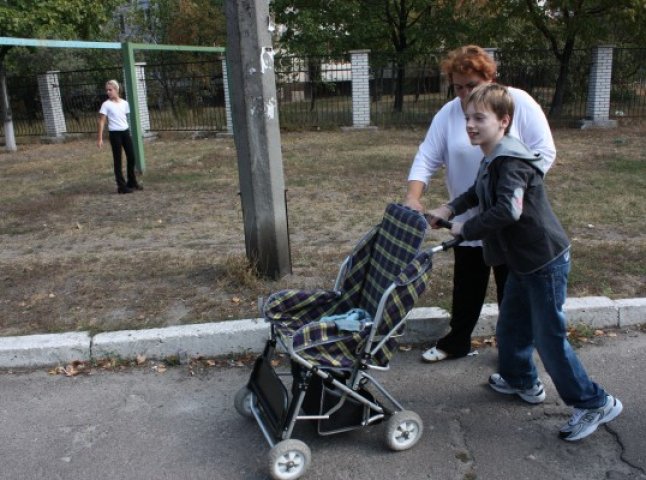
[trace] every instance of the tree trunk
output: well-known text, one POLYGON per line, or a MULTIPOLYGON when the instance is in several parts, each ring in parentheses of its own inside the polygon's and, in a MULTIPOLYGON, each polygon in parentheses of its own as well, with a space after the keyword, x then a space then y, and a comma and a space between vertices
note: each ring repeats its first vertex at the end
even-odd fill
POLYGON ((310 83, 311 88, 310 105, 310 112, 313 112, 315 109, 317 97, 318 89, 322 79, 321 72, 321 62, 320 58, 308 58, 308 75, 310 83))
POLYGON ((549 117, 559 117, 562 113, 566 90, 569 71, 569 66, 573 51, 574 42, 569 40, 568 40, 565 45, 563 52, 559 60, 560 60, 559 76, 558 76, 552 101, 549 112, 549 117))
POLYGON ((3 123, 5 138, 5 149, 10 152, 17 151, 16 143, 13 125, 12 115, 6 81, 6 73, 3 62, 0 66, 0 117, 3 123))
POLYGON ((398 61, 397 70, 396 86, 394 104, 394 111, 400 113, 403 111, 404 90, 405 74, 406 74, 405 65, 398 61))

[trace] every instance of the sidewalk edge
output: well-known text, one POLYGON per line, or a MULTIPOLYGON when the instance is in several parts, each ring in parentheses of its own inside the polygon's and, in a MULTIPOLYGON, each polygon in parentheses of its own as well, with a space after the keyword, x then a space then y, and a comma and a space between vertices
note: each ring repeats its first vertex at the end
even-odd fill
MULTIPOLYGON (((127 360, 142 355, 150 359, 162 359, 172 357, 211 357, 232 354, 261 352, 269 333, 269 325, 261 319, 244 319, 231 321, 177 326, 144 330, 131 330, 101 333, 92 337, 88 332, 83 332, 7 337, 0 337, 0 369, 33 368, 65 364, 75 361, 88 361, 111 357, 127 360)), ((606 297, 569 298, 564 308, 570 324, 584 324, 594 328, 622 328, 646 324, 646 298, 612 300, 606 297)), ((422 344, 430 342, 445 334, 449 327, 450 314, 444 310, 434 307, 420 307, 412 310, 409 314, 406 334, 402 340, 406 343, 422 344)), ((496 304, 485 304, 473 336, 494 336, 498 310, 496 304)))

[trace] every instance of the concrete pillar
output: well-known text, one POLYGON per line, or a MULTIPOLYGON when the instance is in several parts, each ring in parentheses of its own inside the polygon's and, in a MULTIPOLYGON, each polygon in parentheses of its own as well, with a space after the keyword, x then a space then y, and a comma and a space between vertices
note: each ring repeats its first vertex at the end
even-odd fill
POLYGON ((610 105, 611 83, 613 56, 613 45, 600 45, 593 48, 589 78, 587 103, 586 108, 586 117, 581 124, 581 128, 599 127, 612 128, 617 126, 616 120, 610 120, 609 115, 610 105))
POLYGON ((228 79, 228 73, 227 66, 226 57, 221 57, 222 67, 222 71, 224 91, 225 107, 225 111, 226 125, 227 133, 233 134, 233 125, 231 105, 229 86, 228 79))
POLYGON ((39 90, 45 123, 45 129, 47 137, 62 139, 67 131, 59 85, 59 71, 49 71, 45 73, 38 75, 38 80, 39 90))
POLYGON ((370 124, 370 113, 369 66, 369 54, 370 50, 355 50, 350 52, 351 58, 352 86, 352 110, 353 128, 367 128, 370 124))
POLYGON ((278 279, 292 272, 287 221, 287 211, 282 159, 274 62, 274 52, 271 41, 275 26, 270 16, 267 0, 226 0, 227 33, 227 64, 229 68, 233 119, 235 124, 234 137, 237 153, 247 258, 256 265, 259 274, 278 279))
POLYGON ((139 109, 139 113, 141 121, 142 132, 144 136, 149 132, 151 128, 149 111, 147 103, 147 90, 145 76, 145 70, 146 62, 137 62, 135 65, 135 71, 137 86, 137 91, 138 93, 137 98, 139 109))

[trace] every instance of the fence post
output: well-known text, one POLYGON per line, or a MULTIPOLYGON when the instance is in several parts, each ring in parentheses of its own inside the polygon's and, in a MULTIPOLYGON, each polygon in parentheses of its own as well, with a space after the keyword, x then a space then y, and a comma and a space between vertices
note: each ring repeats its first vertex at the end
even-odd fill
POLYGON ((370 101, 369 78, 369 54, 370 50, 354 50, 349 52, 351 56, 352 90, 352 114, 353 124, 352 128, 366 128, 370 126, 370 101))
POLYGON ((222 70, 224 91, 225 109, 226 129, 227 133, 233 135, 233 122, 232 117, 230 95, 228 79, 228 72, 227 68, 226 55, 221 57, 222 66, 222 70))
POLYGON ((59 83, 59 71, 49 71, 45 73, 38 75, 39 95, 40 94, 43 111, 43 115, 45 122, 45 130, 48 139, 53 139, 62 140, 66 131, 66 124, 64 115, 59 83))
POLYGON ((593 48, 589 78, 587 103, 586 108, 586 117, 581 123, 581 128, 599 127, 608 128, 613 128, 617 126, 617 121, 609 118, 612 68, 613 60, 613 45, 600 45, 593 48))
POLYGON ((137 97, 142 130, 142 134, 145 136, 150 133, 151 127, 150 118, 147 100, 147 91, 145 75, 145 70, 146 62, 137 62, 135 65, 135 73, 137 85, 137 97))

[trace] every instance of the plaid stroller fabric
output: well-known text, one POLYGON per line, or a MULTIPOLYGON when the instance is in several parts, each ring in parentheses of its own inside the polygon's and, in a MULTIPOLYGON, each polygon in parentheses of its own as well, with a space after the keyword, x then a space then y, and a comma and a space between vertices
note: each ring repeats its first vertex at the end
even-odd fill
MULTIPOLYGON (((372 323, 366 323, 363 328, 355 332, 342 331, 335 322, 320 320, 324 317, 342 314, 356 308, 366 310, 374 320, 384 292, 392 283, 396 285, 386 301, 375 341, 389 334, 411 309, 430 281, 431 257, 423 253, 418 255, 426 232, 427 222, 420 213, 399 204, 389 204, 386 210, 382 222, 368 233, 359 243, 350 255, 346 273, 340 291, 320 290, 307 291, 297 290, 286 290, 273 294, 266 302, 264 308, 265 318, 272 323, 279 335, 291 338, 294 351, 313 364, 337 368, 349 368, 355 364, 358 354, 362 354, 372 323)), ((390 338, 373 358, 372 363, 383 366, 388 363, 397 346, 396 338, 390 338)))

